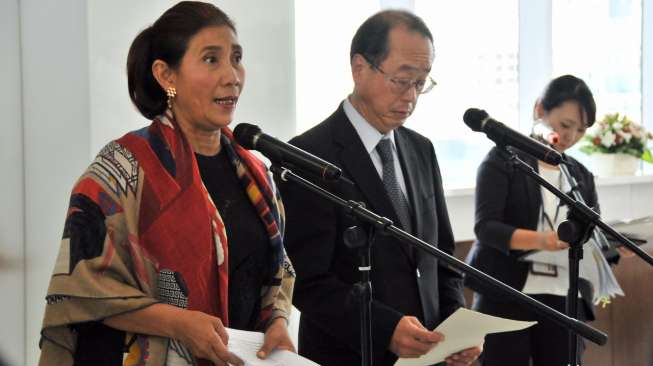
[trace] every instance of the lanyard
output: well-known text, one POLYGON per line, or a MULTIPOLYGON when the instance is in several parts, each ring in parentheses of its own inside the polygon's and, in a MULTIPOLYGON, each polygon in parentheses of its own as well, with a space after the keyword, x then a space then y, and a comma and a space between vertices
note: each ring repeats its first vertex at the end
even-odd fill
MULTIPOLYGON (((545 226, 545 221, 548 226, 550 230, 556 230, 555 226, 558 221, 558 218, 560 213, 560 209, 564 204, 558 197, 558 204, 557 204, 553 219, 545 212, 544 207, 545 197, 544 192, 541 188, 541 195, 542 203, 540 207, 540 224, 543 230, 545 226)), ((558 177, 558 181, 557 188, 561 189, 562 184, 561 177, 561 173, 558 177)))

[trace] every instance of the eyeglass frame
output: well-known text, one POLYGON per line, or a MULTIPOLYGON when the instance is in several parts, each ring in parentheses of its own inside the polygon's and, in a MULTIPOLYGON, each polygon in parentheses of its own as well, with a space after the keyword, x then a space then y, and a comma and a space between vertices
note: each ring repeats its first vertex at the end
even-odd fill
POLYGON ((366 62, 374 69, 381 73, 384 77, 386 81, 388 81, 393 85, 400 88, 398 92, 393 91, 396 95, 401 95, 411 88, 415 88, 415 89, 419 95, 425 94, 431 91, 438 83, 429 75, 423 80, 424 83, 421 89, 422 90, 418 89, 418 84, 421 80, 409 78, 400 78, 394 77, 390 75, 374 63, 369 60, 365 55, 361 55, 366 62), (430 82, 429 86, 426 90, 427 81, 430 82), (409 83, 406 85, 400 85, 403 83, 409 83))

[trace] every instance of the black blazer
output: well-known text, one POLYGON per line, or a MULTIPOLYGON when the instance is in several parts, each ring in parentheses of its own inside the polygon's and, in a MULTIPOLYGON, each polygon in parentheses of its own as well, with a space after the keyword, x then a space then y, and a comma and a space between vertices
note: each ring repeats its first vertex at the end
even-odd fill
MULTIPOLYGON (((530 264, 517 259, 524 251, 509 249, 512 234, 517 228, 537 230, 542 199, 540 186, 523 172, 515 170, 500 154, 496 146, 488 154, 478 169, 476 185, 475 208, 475 225, 474 230, 477 238, 468 255, 467 262, 474 267, 521 291, 525 284, 530 264)), ((570 174, 578 181, 580 193, 588 206, 598 210, 597 194, 592 173, 572 157, 566 157, 571 161, 570 174)), ((501 302, 504 298, 470 278, 466 278, 464 284, 495 302, 501 302)), ((586 306, 585 311, 589 319, 593 320, 591 290, 587 281, 581 279, 580 290, 586 306)), ((529 155, 517 151, 518 156, 538 172, 538 161, 529 155)))
MULTIPOLYGON (((343 242, 342 234, 345 229, 357 223, 342 210, 293 184, 280 182, 280 188, 283 195, 287 221, 284 243, 297 274, 293 302, 301 312, 299 336, 299 353, 323 365, 360 365, 359 308, 351 293, 352 285, 359 280, 359 276, 356 252, 347 248, 343 242)), ((397 358, 388 349, 395 326, 403 315, 417 316, 430 330, 464 303, 462 295, 462 279, 458 274, 438 264, 436 260, 418 250, 409 248, 390 237, 378 235, 372 249, 372 270, 371 275, 374 301, 372 307, 374 363, 378 365, 392 365, 397 358)), ((379 176, 363 144, 341 105, 330 117, 320 124, 289 142, 339 166, 354 185, 341 182, 321 185, 342 198, 365 202, 367 208, 394 221, 399 222, 379 176)), ((414 235, 451 254, 454 249, 454 241, 445 203, 439 170, 432 144, 428 139, 408 129, 401 127, 395 131, 396 142, 405 179, 412 213, 414 235)))

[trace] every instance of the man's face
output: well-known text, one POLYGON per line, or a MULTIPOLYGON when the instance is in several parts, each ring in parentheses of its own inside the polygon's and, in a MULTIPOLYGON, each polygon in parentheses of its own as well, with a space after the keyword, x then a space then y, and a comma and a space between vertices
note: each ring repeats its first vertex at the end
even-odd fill
POLYGON ((381 133, 386 133, 401 126, 414 110, 419 95, 414 84, 402 91, 393 80, 404 79, 410 79, 418 81, 424 81, 430 72, 434 56, 433 46, 429 39, 419 33, 407 30, 404 26, 397 26, 390 31, 388 40, 389 54, 381 64, 372 66, 360 55, 356 55, 352 61, 352 70, 355 86, 351 102, 366 120, 381 133))

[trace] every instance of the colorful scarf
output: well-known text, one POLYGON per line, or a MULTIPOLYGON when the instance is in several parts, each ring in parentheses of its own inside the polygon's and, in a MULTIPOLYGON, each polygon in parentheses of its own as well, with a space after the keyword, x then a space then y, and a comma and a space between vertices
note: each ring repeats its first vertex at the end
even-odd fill
MULTIPOLYGON (((59 254, 49 288, 42 332, 40 365, 72 365, 76 341, 76 333, 71 325, 94 321, 143 308, 158 302, 158 274, 163 268, 180 273, 189 287, 188 307, 219 317, 224 324, 228 325, 228 254, 227 237, 221 217, 202 182, 192 149, 169 111, 154 120, 150 126, 127 134, 105 146, 74 187, 71 198, 59 254)), ((276 317, 289 318, 294 272, 283 247, 284 214, 279 194, 263 163, 235 142, 229 128, 223 128, 221 140, 251 201, 265 225, 272 250, 270 262, 272 282, 263 288, 259 321, 260 331, 276 317)), ((164 365, 169 339, 154 336, 126 334, 126 339, 132 340, 123 365, 164 365)))

